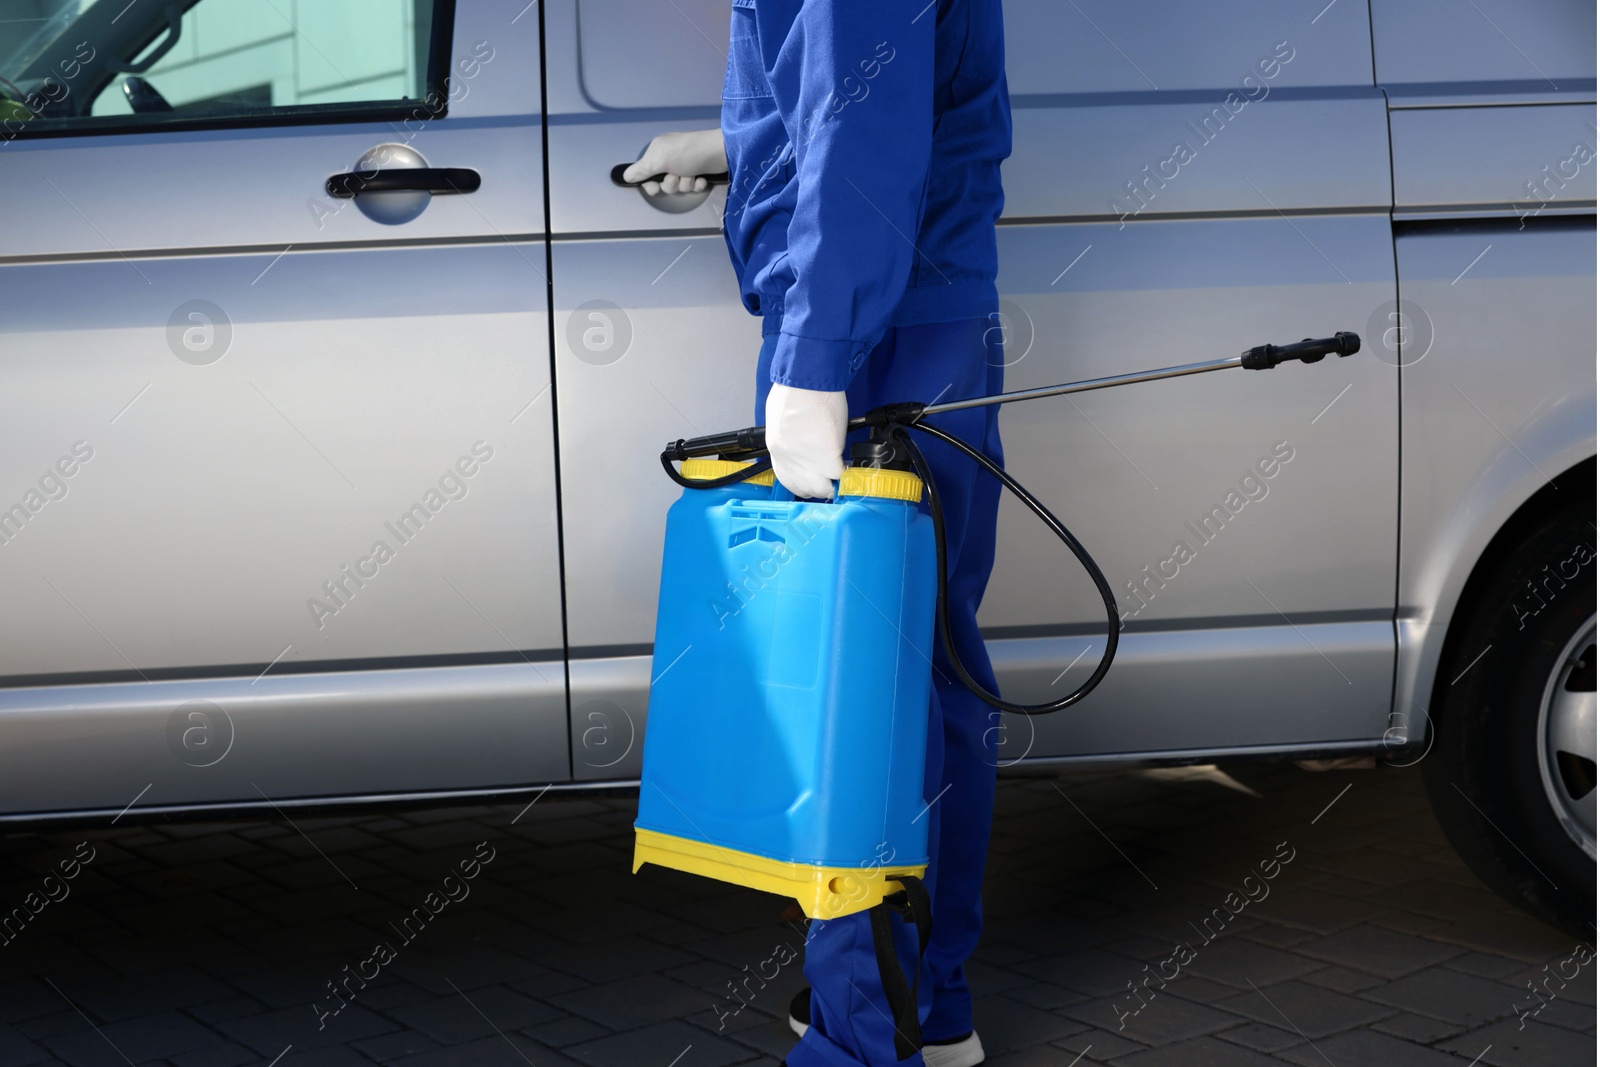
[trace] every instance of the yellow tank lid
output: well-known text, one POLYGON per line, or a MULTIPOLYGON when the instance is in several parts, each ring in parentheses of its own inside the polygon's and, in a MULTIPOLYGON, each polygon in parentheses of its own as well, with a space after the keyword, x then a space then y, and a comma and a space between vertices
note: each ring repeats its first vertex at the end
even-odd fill
POLYGON ((912 472, 881 468, 849 467, 843 471, 839 483, 838 496, 843 497, 872 497, 898 500, 916 503, 922 499, 923 484, 918 476, 912 472))
MULTIPOLYGON (((679 473, 685 479, 707 481, 722 477, 754 464, 750 462, 707 458, 690 458, 682 462, 679 473)), ((750 484, 770 487, 775 483, 772 471, 768 469, 745 480, 750 484)))

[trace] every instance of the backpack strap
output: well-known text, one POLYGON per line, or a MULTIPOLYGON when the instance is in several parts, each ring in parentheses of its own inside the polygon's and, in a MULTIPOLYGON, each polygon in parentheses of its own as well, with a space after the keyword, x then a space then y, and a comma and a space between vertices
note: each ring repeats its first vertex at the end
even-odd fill
POLYGON ((922 1047, 918 1010, 917 990, 922 960, 930 939, 932 922, 930 898, 921 880, 913 876, 896 876, 903 888, 870 909, 869 915, 880 978, 889 1005, 895 1033, 896 1057, 903 1061, 922 1047), (914 923, 918 934, 919 947, 916 966, 909 987, 895 949, 890 919, 891 910, 901 916, 903 920, 914 923))

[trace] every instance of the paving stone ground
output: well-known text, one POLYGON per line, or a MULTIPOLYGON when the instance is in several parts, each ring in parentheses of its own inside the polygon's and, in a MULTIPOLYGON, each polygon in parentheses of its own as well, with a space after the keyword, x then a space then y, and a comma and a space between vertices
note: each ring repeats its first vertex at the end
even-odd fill
MULTIPOLYGON (((793 1042, 780 1015, 804 976, 789 956, 804 936, 778 898, 656 869, 629 875, 631 796, 561 799, 553 792, 536 803, 248 822, 135 825, 0 838, 0 910, 52 899, 0 949, 0 1065, 224 1067, 394 1064, 409 1067, 709 1067, 777 1063, 793 1042), (76 855, 81 865, 70 882, 45 878, 76 855)), ((1500 902, 1460 864, 1436 827, 1414 769, 1309 774, 1286 765, 1241 765, 1228 777, 1194 768, 1002 781, 986 885, 987 931, 969 971, 980 1032, 994 1067, 1203 1067, 1217 1065, 1564 1067, 1595 1062, 1595 966, 1572 963, 1575 941, 1500 902), (1528 981, 1551 991, 1535 1002, 1528 981)))

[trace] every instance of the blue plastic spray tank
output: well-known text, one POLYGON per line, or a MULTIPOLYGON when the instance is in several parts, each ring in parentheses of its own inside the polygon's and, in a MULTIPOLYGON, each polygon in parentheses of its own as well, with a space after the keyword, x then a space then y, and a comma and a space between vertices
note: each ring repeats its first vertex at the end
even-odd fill
MULTIPOLYGON (((832 918, 868 909, 899 889, 898 875, 922 876, 929 856, 923 787, 936 590, 935 545, 920 478, 910 471, 853 465, 843 472, 833 502, 795 501, 767 472, 718 488, 687 488, 668 511, 633 867, 651 863, 793 897, 810 917, 832 918)), ((697 458, 685 461, 680 472, 689 481, 723 478, 746 465, 735 461, 697 458)))
MULTIPOLYGON (((1289 360, 1311 363, 1360 351, 1359 336, 1344 330, 1330 337, 1254 347, 1237 356, 940 403, 890 403, 850 419, 849 430, 872 429, 870 440, 856 444, 832 502, 795 502, 766 469, 765 430, 758 426, 669 443, 660 456, 663 467, 685 490, 668 514, 633 869, 652 863, 795 897, 808 917, 833 918, 885 904, 906 905, 926 946, 925 891, 917 882, 927 865, 927 821, 922 797, 935 615, 949 668, 966 688, 995 710, 1026 715, 1048 714, 1073 706, 1093 691, 1114 662, 1120 625, 1116 596, 1096 562, 1058 518, 993 459, 927 418, 944 413, 1230 369, 1269 370, 1289 360), (1078 559, 1102 600, 1108 630, 1099 662, 1073 691, 1038 704, 1015 703, 985 689, 964 666, 952 642, 943 579, 943 510, 931 470, 911 436, 916 431, 967 455, 1025 505, 1078 559)), ((897 1009, 896 1030, 916 1028, 915 995, 897 1009)))

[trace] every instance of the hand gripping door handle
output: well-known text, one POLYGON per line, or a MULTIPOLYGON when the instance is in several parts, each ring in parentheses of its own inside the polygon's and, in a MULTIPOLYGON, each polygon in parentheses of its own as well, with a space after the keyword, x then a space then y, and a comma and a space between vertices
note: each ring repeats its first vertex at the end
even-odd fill
MULTIPOLYGON (((665 173, 656 174, 636 182, 624 181, 623 174, 633 163, 622 163, 614 166, 609 174, 613 185, 624 188, 636 188, 650 181, 660 181, 666 177, 665 173)), ((730 176, 728 171, 699 175, 695 177, 704 178, 709 186, 729 184, 730 176)))
POLYGON ((327 179, 326 190, 330 196, 344 199, 353 198, 362 193, 401 191, 425 191, 436 195, 473 193, 481 187, 481 175, 471 168, 393 168, 335 174, 327 179))

